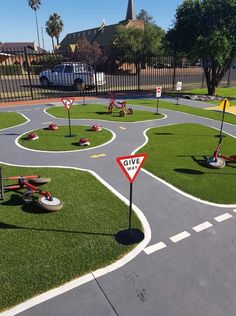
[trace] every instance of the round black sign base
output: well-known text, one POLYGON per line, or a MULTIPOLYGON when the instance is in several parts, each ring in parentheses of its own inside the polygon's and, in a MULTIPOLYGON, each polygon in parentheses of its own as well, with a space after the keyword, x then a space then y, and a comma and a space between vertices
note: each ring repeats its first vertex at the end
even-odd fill
POLYGON ((128 230, 130 229, 123 230, 118 232, 115 236, 116 241, 121 244, 125 245, 129 245, 141 242, 144 238, 144 236, 143 232, 137 229, 135 229, 131 228, 133 229, 128 230))

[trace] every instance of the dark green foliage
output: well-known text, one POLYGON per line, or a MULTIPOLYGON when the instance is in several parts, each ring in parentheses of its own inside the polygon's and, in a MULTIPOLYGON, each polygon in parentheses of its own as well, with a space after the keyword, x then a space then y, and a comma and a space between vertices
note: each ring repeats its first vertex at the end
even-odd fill
POLYGON ((17 64, 15 65, 0 65, 0 75, 22 75, 22 66, 17 64))

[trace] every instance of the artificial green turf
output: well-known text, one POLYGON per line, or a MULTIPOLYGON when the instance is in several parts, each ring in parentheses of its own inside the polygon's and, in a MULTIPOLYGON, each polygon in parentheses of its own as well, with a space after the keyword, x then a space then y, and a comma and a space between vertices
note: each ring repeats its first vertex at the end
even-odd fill
MULTIPOLYGON (((218 87, 220 88, 216 88, 216 96, 226 97, 235 98, 236 98, 236 88, 234 87, 224 87, 226 88, 218 87)), ((197 89, 193 89, 184 91, 181 92, 185 94, 187 93, 191 94, 206 95, 208 94, 208 90, 205 88, 200 89, 201 88, 197 89)))
MULTIPOLYGON (((206 159, 212 156, 219 139, 217 136, 219 132, 211 128, 196 124, 179 124, 170 126, 153 128, 147 132, 148 142, 139 152, 148 152, 148 159, 145 161, 144 168, 182 190, 196 197, 209 201, 219 203, 236 204, 236 188, 235 184, 236 174, 236 163, 228 164, 224 169, 213 169, 206 166, 206 159)), ((221 153, 227 156, 232 155, 236 155, 236 139, 227 135, 222 142, 221 153)))
POLYGON ((28 148, 47 151, 57 151, 80 150, 86 148, 91 148, 105 143, 109 141, 112 137, 112 133, 106 129, 103 128, 101 132, 95 132, 91 130, 91 126, 84 126, 73 125, 71 128, 71 135, 77 135, 73 137, 67 137, 70 135, 68 126, 59 126, 59 129, 56 131, 52 131, 47 128, 37 130, 33 131, 39 136, 39 139, 32 141, 27 140, 27 134, 25 134, 19 139, 19 143, 23 146, 28 148), (78 141, 79 143, 80 138, 86 138, 90 140, 90 145, 85 147, 79 146, 78 141))
POLYGON ((0 112, 0 130, 6 128, 12 127, 23 123, 27 121, 26 120, 21 114, 13 112, 0 112))
MULTIPOLYGON (((5 201, 0 201, 0 247, 1 251, 0 270, 0 311, 64 283, 115 261, 133 248, 133 246, 125 246, 116 242, 115 234, 121 230, 128 228, 128 218, 129 208, 89 173, 70 169, 32 168, 23 168, 4 166, 4 176, 39 174, 43 177, 51 177, 52 182, 41 187, 50 191, 55 197, 61 198, 64 204, 63 209, 57 212, 45 212, 38 208, 35 202, 26 205, 22 203, 21 194, 16 192, 7 192, 5 201)), ((132 227, 142 229, 141 224, 133 212, 132 221, 132 227)))
MULTIPOLYGON (((222 120, 222 112, 218 112, 195 107, 182 105, 178 105, 168 102, 161 100, 159 102, 159 107, 162 108, 191 114, 208 118, 220 121, 222 120)), ((129 105, 130 104, 145 106, 152 107, 156 107, 156 100, 150 99, 136 99, 127 101, 129 105)), ((236 124, 236 115, 225 113, 224 120, 224 121, 232 124, 236 124)))
MULTIPOLYGON (((160 114, 157 115, 154 113, 142 111, 134 110, 134 114, 132 115, 127 114, 125 117, 119 117, 119 110, 115 109, 112 114, 108 114, 107 110, 108 106, 101 105, 95 104, 90 104, 86 105, 73 105, 70 111, 71 118, 76 119, 96 119, 113 121, 130 122, 134 122, 148 120, 159 119, 164 116, 160 114)), ((47 112, 52 115, 59 118, 67 118, 67 110, 62 106, 60 107, 54 107, 47 109, 47 112)))

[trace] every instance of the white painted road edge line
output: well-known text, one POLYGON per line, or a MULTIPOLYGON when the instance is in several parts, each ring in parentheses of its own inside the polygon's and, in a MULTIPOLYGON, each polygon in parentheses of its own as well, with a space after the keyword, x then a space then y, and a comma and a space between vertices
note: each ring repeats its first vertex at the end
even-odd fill
POLYGON ((175 243, 180 241, 192 235, 188 232, 186 231, 185 231, 183 232, 182 232, 169 238, 171 241, 175 243))
POLYGON ((222 222, 234 216, 232 216, 232 215, 228 213, 225 213, 221 215, 214 218, 217 222, 222 222))
POLYGON ((200 232, 213 226, 210 222, 206 221, 206 222, 200 224, 192 228, 194 231, 199 232, 200 232))
MULTIPOLYGON (((173 185, 160 178, 156 176, 150 172, 142 168, 141 170, 161 183, 165 185, 179 194, 194 201, 207 205, 213 206, 221 208, 232 208, 236 207, 236 204, 219 204, 212 202, 206 201, 199 198, 197 198, 179 189, 173 185)), ((146 134, 148 130, 154 128, 158 127, 158 126, 154 127, 151 127, 146 129, 143 133, 145 140, 143 144, 134 150, 131 154, 132 156, 144 146, 147 144, 148 140, 147 134, 146 134)), ((163 125, 166 126, 178 125, 180 123, 170 123, 172 124, 163 125)), ((225 133, 235 138, 236 137, 228 133, 224 132, 225 133)), ((213 128, 217 130, 219 129, 212 127, 213 128)), ((159 127, 163 127, 164 126, 159 126, 159 127)))
MULTIPOLYGON (((0 128, 0 132, 3 131, 14 128, 25 125, 26 124, 29 122, 30 122, 30 120, 27 116, 20 112, 15 112, 13 113, 17 113, 24 117, 26 120, 26 122, 20 124, 5 128, 1 129, 0 128)), ((8 112, 13 112, 11 111, 10 111, 8 112)))
MULTIPOLYGON (((62 294, 71 290, 72 289, 92 280, 113 271, 123 266, 135 258, 147 245, 151 239, 151 231, 150 226, 145 216, 139 208, 133 204, 133 209, 142 223, 144 231, 144 239, 131 251, 126 255, 117 261, 111 264, 106 267, 99 269, 93 272, 73 280, 57 288, 53 289, 35 297, 24 302, 0 314, 0 316, 14 316, 30 308, 46 301, 54 297, 62 294)), ((94 176, 114 194, 119 198, 127 205, 129 205, 129 200, 122 195, 96 173, 92 170, 67 166, 42 166, 20 165, 11 164, 4 162, 0 161, 0 163, 5 165, 22 167, 39 168, 51 168, 70 169, 84 171, 88 172, 94 176)))
POLYGON ((144 252, 148 255, 152 254, 154 252, 158 251, 167 247, 168 246, 164 243, 162 242, 158 242, 160 243, 157 243, 153 245, 149 246, 144 249, 144 252))

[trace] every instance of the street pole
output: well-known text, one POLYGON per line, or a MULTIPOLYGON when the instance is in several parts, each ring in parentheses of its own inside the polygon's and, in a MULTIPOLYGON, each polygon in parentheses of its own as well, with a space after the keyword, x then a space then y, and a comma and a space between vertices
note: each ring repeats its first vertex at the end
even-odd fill
POLYGON ((129 232, 128 233, 129 239, 131 239, 131 229, 132 213, 132 194, 133 188, 132 184, 134 183, 130 182, 130 200, 129 215, 129 230, 128 228, 129 232))

